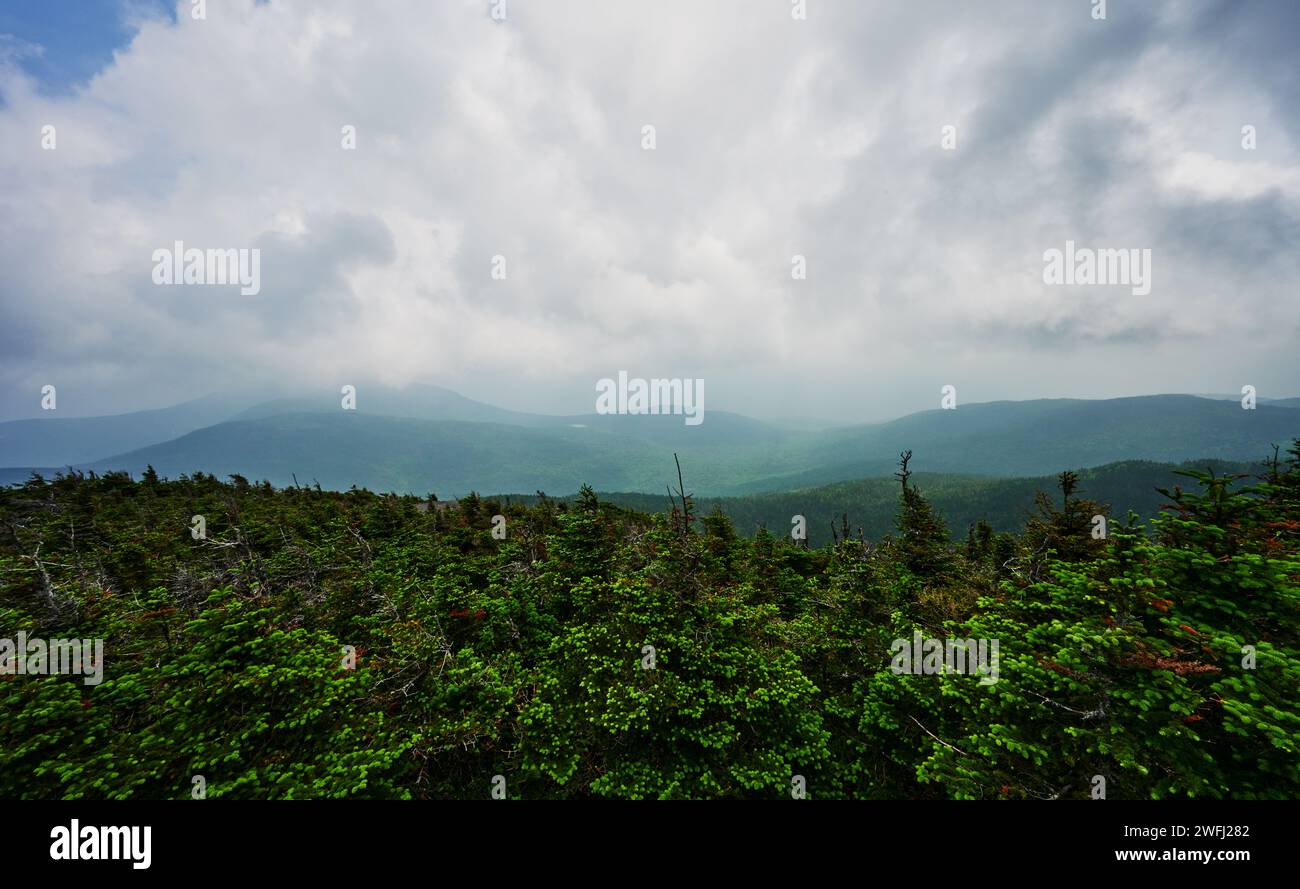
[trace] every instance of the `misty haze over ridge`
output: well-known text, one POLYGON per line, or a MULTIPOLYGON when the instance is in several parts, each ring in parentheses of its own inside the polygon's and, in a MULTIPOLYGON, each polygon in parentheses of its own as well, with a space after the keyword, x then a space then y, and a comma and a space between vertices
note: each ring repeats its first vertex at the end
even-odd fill
POLYGON ((1248 411, 1236 400, 1173 395, 1091 401, 1064 399, 961 405, 954 410, 928 409, 884 423, 809 429, 788 428, 724 411, 706 411, 704 424, 687 427, 680 415, 547 415, 510 412, 434 386, 398 389, 359 388, 355 410, 344 410, 333 394, 319 393, 251 403, 229 396, 117 417, 77 419, 51 417, 0 424, 0 464, 5 482, 21 481, 33 467, 48 473, 70 465, 99 472, 123 470, 138 474, 149 466, 171 477, 201 471, 222 477, 235 474, 280 485, 317 482, 332 489, 361 488, 456 497, 471 491, 569 494, 585 483, 606 491, 659 492, 679 453, 698 494, 718 496, 792 489, 890 474, 900 450, 915 450, 918 466, 928 472, 1023 477, 1129 460, 1175 462, 1195 460, 1259 461, 1272 445, 1300 436, 1300 398, 1262 403, 1248 411))

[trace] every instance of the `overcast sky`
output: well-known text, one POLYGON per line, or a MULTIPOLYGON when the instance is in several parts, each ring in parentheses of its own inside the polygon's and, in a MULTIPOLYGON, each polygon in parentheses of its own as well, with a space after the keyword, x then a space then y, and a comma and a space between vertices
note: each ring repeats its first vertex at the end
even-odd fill
POLYGON ((337 390, 344 382, 435 383, 515 410, 591 412, 598 378, 610 376, 704 378, 708 407, 758 415, 877 419, 939 406, 940 386, 955 385, 959 401, 1257 389, 1262 398, 1300 393, 1300 2, 1108 0, 1106 20, 1093 19, 1094 0, 807 1, 805 21, 793 17, 791 0, 506 1, 506 21, 493 21, 490 1, 209 0, 204 21, 192 18, 191 4, 0 0, 0 418, 38 415, 42 385, 57 385, 61 415, 114 414, 243 386, 337 390), (260 249, 262 290, 154 284, 152 253, 179 240, 198 248, 260 249), (1066 244, 1152 251, 1152 288, 1046 286, 1043 253, 1066 244), (793 255, 806 256, 807 280, 791 278, 793 255), (492 279, 493 256, 506 257, 506 280, 492 279), (356 127, 356 150, 343 149, 342 127, 356 127), (942 147, 944 126, 956 127, 956 149, 942 147), (56 148, 42 147, 44 126, 55 127, 56 148), (1244 126, 1254 127, 1256 148, 1243 148, 1244 126))

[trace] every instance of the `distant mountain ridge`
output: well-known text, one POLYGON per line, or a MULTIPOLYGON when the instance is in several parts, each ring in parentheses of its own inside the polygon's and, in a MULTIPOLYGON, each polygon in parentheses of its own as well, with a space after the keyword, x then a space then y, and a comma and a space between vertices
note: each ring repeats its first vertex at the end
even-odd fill
POLYGON ((240 411, 243 403, 235 396, 209 396, 166 408, 109 416, 78 418, 64 418, 54 411, 47 417, 0 422, 0 466, 64 466, 89 462, 179 437, 188 433, 232 418, 240 411))
MULTIPOLYGON (((681 415, 618 415, 612 414, 548 415, 507 410, 467 398, 449 390, 434 386, 420 386, 405 390, 371 389, 359 394, 355 414, 421 420, 480 422, 545 429, 570 428, 592 428, 664 443, 738 442, 773 441, 784 437, 785 431, 762 421, 725 411, 709 410, 705 415, 708 422, 693 428, 686 427, 681 415)), ((276 399, 255 405, 233 419, 252 420, 293 413, 313 413, 332 414, 340 411, 339 397, 332 395, 276 399)))
POLYGON ((1057 399, 991 402, 916 413, 889 422, 813 429, 790 428, 723 411, 707 410, 703 425, 687 426, 680 415, 544 415, 504 410, 434 386, 392 391, 372 386, 359 392, 356 411, 344 411, 335 394, 272 399, 249 405, 216 401, 108 418, 18 421, 0 426, 0 479, 25 475, 23 467, 75 466, 101 472, 119 469, 137 474, 149 465, 168 477, 200 471, 222 476, 235 474, 280 485, 318 481, 323 486, 459 496, 471 490, 574 492, 581 486, 658 494, 675 476, 673 453, 680 455, 690 488, 705 496, 759 494, 890 475, 900 450, 913 450, 917 468, 925 472, 1003 477, 1031 477, 1128 460, 1176 463, 1191 459, 1254 461, 1300 434, 1300 399, 1260 403, 1255 410, 1243 410, 1238 402, 1185 395, 1163 395, 1101 400, 1057 399), (126 448, 105 455, 102 448, 127 443, 126 448))

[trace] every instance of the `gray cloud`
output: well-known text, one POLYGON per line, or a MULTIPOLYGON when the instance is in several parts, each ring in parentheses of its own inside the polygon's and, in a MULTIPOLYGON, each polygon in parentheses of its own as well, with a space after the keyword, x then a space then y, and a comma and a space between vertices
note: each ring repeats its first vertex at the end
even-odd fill
POLYGON ((705 377, 713 405, 762 415, 816 414, 864 420, 935 406, 939 385, 956 384, 964 400, 1173 391, 1236 391, 1245 380, 1279 396, 1300 391, 1295 289, 1300 198, 1300 137, 1295 128, 1297 11, 1291 3, 1110 2, 1107 22, 1093 22, 1088 1, 858 3, 809 0, 807 22, 792 21, 785 3, 509 4, 510 21, 494 25, 480 0, 456 4, 232 1, 209 5, 208 21, 148 20, 111 66, 73 96, 44 97, 0 51, 0 390, 3 416, 31 415, 44 382, 60 382, 60 403, 104 414, 246 385, 325 387, 353 375, 390 383, 435 382, 520 410, 588 411, 594 380, 626 368, 636 375, 705 377), (249 298, 227 288, 156 288, 149 280, 151 250, 179 239, 193 246, 262 248, 263 293, 249 298), (1064 243, 1153 249, 1156 280, 1151 294, 1043 286, 1042 252, 1064 243), (58 150, 40 150, 40 126, 58 126, 58 150), (808 280, 790 280, 790 257, 808 256, 808 280), (1259 150, 1241 150, 1240 127, 1257 126, 1259 150), (340 149, 342 125, 357 126, 358 150, 340 149), (958 150, 940 148, 940 127, 957 126, 958 150), (657 150, 640 149, 644 124, 656 126, 657 150), (490 278, 495 254, 507 257, 508 280, 490 278))

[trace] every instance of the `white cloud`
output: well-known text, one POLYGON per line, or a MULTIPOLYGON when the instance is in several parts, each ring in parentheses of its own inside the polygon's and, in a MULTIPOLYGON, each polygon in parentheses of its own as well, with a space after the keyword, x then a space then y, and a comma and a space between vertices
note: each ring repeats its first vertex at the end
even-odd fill
MULTIPOLYGON (((1189 3, 1148 4, 1094 23, 1085 4, 928 4, 810 2, 808 22, 793 22, 784 3, 509 3, 510 21, 495 25, 480 0, 454 4, 222 0, 203 20, 147 21, 109 67, 72 97, 44 97, 0 51, 0 284, 3 408, 29 414, 24 394, 53 379, 93 395, 86 412, 113 412, 261 380, 332 388, 340 378, 439 382, 512 407, 572 412, 588 408, 592 380, 615 373, 709 378, 714 404, 757 413, 874 417, 932 406, 938 383, 956 383, 967 401, 1076 392, 1235 391, 1241 378, 1294 395, 1297 254, 1280 248, 1300 229, 1300 165, 1275 84, 1204 36, 1215 7, 1189 3), (1041 253, 1066 241, 1153 248, 1157 279, 1150 297, 1043 287, 1041 253), (262 247, 263 292, 152 286, 151 250, 179 239, 196 246, 262 247), (1258 121, 1259 156, 1240 150, 1239 126, 1258 121), (1222 329, 1236 337, 1237 353, 1206 363, 1222 329), (790 281, 792 254, 808 256, 808 281, 790 281), (958 126, 958 151, 939 149, 940 127, 958 126), (57 124, 58 150, 41 151, 39 128, 57 124), (357 126, 358 150, 340 149, 342 125, 357 126), (507 256, 508 281, 490 279, 493 255, 507 256), (657 151, 640 149, 642 125, 657 127, 657 151), (1233 230, 1216 240, 1216 218, 1233 230)), ((1278 26, 1261 11, 1236 29, 1278 26)))

